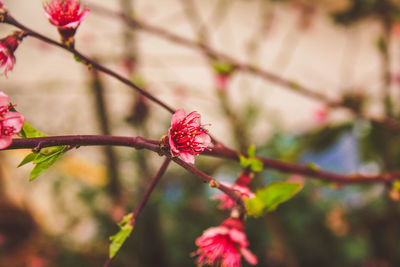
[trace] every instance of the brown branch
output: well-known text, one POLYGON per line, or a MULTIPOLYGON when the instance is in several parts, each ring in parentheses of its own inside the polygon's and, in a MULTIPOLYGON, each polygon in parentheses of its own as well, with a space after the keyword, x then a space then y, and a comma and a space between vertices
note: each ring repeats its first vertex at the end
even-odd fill
MULTIPOLYGON (((138 137, 103 136, 99 135, 79 135, 75 136, 59 136, 19 139, 13 139, 13 143, 9 147, 3 150, 29 148, 37 150, 46 147, 63 145, 67 145, 73 147, 107 145, 132 147, 138 149, 147 149, 160 154, 170 157, 169 153, 167 153, 160 148, 158 140, 149 139, 137 136, 138 137)), ((299 164, 289 163, 265 157, 256 157, 263 162, 264 167, 282 172, 302 175, 321 180, 344 184, 357 184, 384 183, 393 181, 400 178, 400 171, 396 171, 374 175, 351 174, 347 175, 307 167, 299 164)), ((239 152, 219 143, 213 147, 211 151, 204 151, 203 155, 229 159, 239 161, 239 152)), ((227 188, 223 186, 219 186, 214 184, 215 179, 198 170, 193 166, 184 162, 178 158, 172 158, 172 160, 198 176, 204 181, 226 193, 234 199, 237 199, 232 191, 229 194, 226 192, 227 188)), ((241 154, 246 155, 246 153, 241 154)))
MULTIPOLYGON (((131 219, 130 220, 128 224, 132 226, 133 229, 135 223, 137 219, 147 202, 151 194, 165 172, 170 162, 170 158, 166 158, 158 171, 154 176, 148 186, 144 194, 141 198, 136 206, 131 219)), ((103 266, 108 267, 112 261, 112 259, 108 258, 103 266)))
POLYGON ((108 68, 102 65, 96 61, 84 55, 80 52, 73 48, 68 47, 41 34, 35 31, 20 23, 8 13, 0 13, 0 16, 4 16, 4 22, 14 26, 26 32, 27 36, 32 36, 45 42, 56 46, 66 50, 70 52, 75 56, 79 58, 87 65, 111 76, 125 84, 134 89, 140 93, 154 102, 158 104, 167 110, 171 113, 175 113, 175 109, 170 106, 147 91, 141 88, 126 78, 122 76, 108 68))
POLYGON ((90 8, 95 12, 107 17, 117 18, 133 29, 140 29, 147 32, 174 43, 193 49, 198 50, 213 59, 220 59, 234 66, 236 70, 239 70, 250 73, 270 82, 278 85, 284 88, 323 103, 332 108, 345 108, 357 116, 372 122, 379 124, 392 131, 400 132, 400 121, 393 119, 382 119, 360 114, 360 112, 352 107, 347 105, 343 101, 337 100, 332 100, 321 94, 312 90, 309 88, 294 81, 289 80, 261 68, 240 61, 224 53, 217 51, 203 42, 197 42, 175 34, 159 27, 151 25, 130 16, 122 12, 114 11, 96 4, 90 3, 90 8))
POLYGON ((90 146, 108 146, 106 145, 132 147, 138 149, 147 149, 157 153, 160 155, 164 155, 171 159, 200 178, 203 181, 208 183, 212 187, 216 187, 239 203, 241 203, 235 191, 219 183, 215 179, 199 170, 193 166, 184 162, 180 159, 171 157, 170 152, 161 149, 159 141, 145 138, 139 136, 135 137, 107 136, 97 135, 77 135, 73 136, 57 136, 33 138, 13 139, 12 145, 3 150, 31 148, 39 152, 41 148, 66 145, 71 147, 90 146))
POLYGON ((196 168, 192 165, 191 165, 176 157, 171 157, 169 153, 165 155, 173 160, 173 161, 198 177, 205 183, 207 183, 212 187, 217 188, 226 194, 234 200, 235 200, 237 204, 241 207, 244 212, 244 208, 245 209, 243 201, 241 198, 240 194, 238 194, 234 191, 228 187, 218 182, 217 180, 196 168))
MULTIPOLYGON (((320 169, 315 169, 304 166, 298 164, 288 163, 273 159, 264 157, 256 157, 264 163, 264 168, 268 168, 276 170, 282 172, 302 175, 307 176, 326 181, 331 182, 346 184, 350 184, 377 183, 382 183, 391 181, 400 177, 400 173, 398 172, 386 173, 374 175, 368 175, 356 174, 344 175, 332 172, 325 171, 320 169)), ((205 151, 204 154, 212 156, 221 158, 225 158, 234 160, 239 161, 239 155, 237 151, 231 149, 220 144, 218 144, 210 151, 205 151)), ((244 152, 243 155, 247 155, 244 152)))
POLYGON ((222 60, 231 64, 236 69, 256 75, 268 81, 276 84, 290 90, 324 103, 329 106, 333 107, 342 105, 341 101, 334 101, 329 99, 325 96, 306 87, 292 81, 283 78, 266 70, 244 63, 226 54, 217 51, 202 42, 194 41, 180 36, 158 27, 146 23, 130 16, 122 12, 118 12, 92 3, 90 3, 90 9, 104 16, 116 18, 121 20, 133 29, 140 29, 180 45, 190 48, 198 50, 212 58, 222 60))
POLYGON ((147 149, 159 153, 159 141, 155 140, 147 139, 139 136, 135 137, 108 136, 96 135, 71 135, 69 136, 60 136, 40 137, 34 138, 14 139, 11 145, 3 150, 22 149, 32 149, 39 150, 46 147, 59 146, 69 146, 73 147, 88 146, 121 146, 132 147, 138 149, 147 149))

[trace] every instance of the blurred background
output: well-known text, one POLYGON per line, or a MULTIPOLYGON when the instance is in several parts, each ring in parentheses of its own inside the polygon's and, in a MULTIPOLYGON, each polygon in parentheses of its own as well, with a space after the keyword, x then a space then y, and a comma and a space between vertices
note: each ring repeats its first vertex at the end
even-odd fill
MULTIPOLYGON (((324 103, 294 90, 299 83, 333 100, 341 100, 357 114, 397 120, 400 116, 400 0, 114 0, 108 1, 92 0, 83 2, 93 11, 79 28, 76 37, 76 49, 133 81, 174 107, 199 112, 213 135, 231 147, 244 151, 251 144, 257 145, 257 154, 289 162, 302 163, 313 162, 324 169, 341 173, 375 174, 400 169, 400 148, 398 133, 378 123, 366 120, 344 108, 331 108, 324 103), (260 68, 290 81, 292 90, 245 71, 235 70, 229 61, 206 52, 205 45, 252 67, 260 68), (119 11, 132 16, 139 23, 127 25, 119 15, 119 11), (172 33, 193 45, 184 45, 170 38, 172 33)), ((134 208, 150 178, 163 160, 152 153, 124 148, 83 147, 69 152, 49 170, 34 181, 28 182, 32 165, 15 168, 29 150, 0 151, 0 266, 14 267, 81 266, 102 266, 108 254, 108 237, 118 231, 117 221, 134 208)), ((306 186, 295 198, 263 218, 246 220, 250 249, 258 256, 260 266, 362 266, 373 267, 400 266, 399 185, 339 185, 277 172, 266 169, 255 176, 254 189, 278 180, 305 179, 306 186)), ((16 107, 34 127, 50 135, 87 134, 137 135, 158 139, 165 135, 170 123, 170 114, 115 80, 91 70, 76 62, 71 54, 32 38, 26 38, 16 52, 17 62, 12 72, 0 79, 0 89, 9 95, 16 107)), ((217 203, 209 198, 217 193, 181 168, 171 164, 141 215, 133 232, 118 254, 112 266, 195 266, 195 261, 190 255, 196 248, 194 241, 207 228, 221 223, 230 214, 217 210, 217 203)), ((4 0, 9 12, 22 23, 54 39, 59 40, 57 29, 47 21, 40 0, 4 0)), ((200 156, 195 166, 221 181, 233 182, 241 170, 239 163, 200 156)), ((11 33, 15 28, 0 24, 1 37, 11 33)))

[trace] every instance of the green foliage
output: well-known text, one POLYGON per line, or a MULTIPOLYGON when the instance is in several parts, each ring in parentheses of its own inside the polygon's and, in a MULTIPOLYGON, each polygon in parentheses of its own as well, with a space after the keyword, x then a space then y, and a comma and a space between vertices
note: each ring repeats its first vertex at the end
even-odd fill
POLYGON ((381 53, 387 53, 388 47, 387 41, 383 36, 379 36, 376 42, 376 45, 378 49, 381 53))
POLYGON ((243 168, 247 168, 250 167, 251 171, 256 172, 261 172, 263 168, 263 163, 255 157, 255 149, 256 149, 254 145, 250 145, 247 152, 248 156, 248 158, 242 155, 239 155, 240 161, 240 163, 243 168))
MULTIPOLYGON (((38 177, 42 173, 53 165, 61 156, 67 152, 66 146, 56 146, 54 147, 50 147, 41 149, 40 152, 36 153, 33 152, 29 154, 22 160, 18 166, 19 167, 31 162, 35 165, 30 174, 30 181, 31 181, 38 177)), ((46 137, 46 134, 36 129, 31 125, 25 121, 23 128, 19 134, 24 138, 46 137)))
POLYGON ((278 205, 287 201, 290 199, 298 192, 302 189, 303 185, 298 183, 276 182, 269 185, 262 189, 257 190, 255 197, 246 200, 245 203, 248 214, 255 217, 259 217, 263 215, 268 212, 275 210, 278 206, 278 205))
POLYGON ((25 122, 23 127, 20 133, 21 137, 26 138, 44 137, 49 136, 45 134, 46 133, 41 132, 33 127, 33 126, 26 122, 25 122))
POLYGON ((111 242, 109 249, 109 258, 112 259, 116 254, 119 250, 125 241, 130 235, 133 229, 133 226, 129 223, 132 218, 133 214, 129 213, 128 215, 124 216, 124 218, 118 224, 119 228, 120 228, 119 232, 109 238, 111 242))
POLYGON ((30 174, 30 181, 32 181, 36 178, 42 173, 49 168, 67 151, 65 147, 56 147, 58 148, 57 152, 54 153, 50 155, 44 156, 40 153, 38 153, 32 163, 36 165, 35 166, 32 170, 30 174))
POLYGON ((74 54, 74 60, 79 63, 84 63, 84 60, 78 56, 79 55, 74 54))
POLYGON ((319 170, 319 166, 316 164, 311 162, 307 162, 305 166, 307 166, 305 167, 313 171, 317 171, 319 170))
POLYGON ((227 62, 219 61, 215 61, 212 63, 213 69, 214 67, 215 72, 221 75, 230 75, 234 70, 235 69, 234 66, 227 62))
POLYGON ((141 88, 146 88, 147 86, 147 84, 144 77, 141 75, 137 73, 135 73, 132 78, 132 82, 141 88))

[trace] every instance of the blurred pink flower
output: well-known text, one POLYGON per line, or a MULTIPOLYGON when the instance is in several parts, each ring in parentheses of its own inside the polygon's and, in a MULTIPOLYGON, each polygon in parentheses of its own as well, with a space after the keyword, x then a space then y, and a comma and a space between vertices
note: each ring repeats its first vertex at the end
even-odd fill
POLYGON ((23 36, 25 36, 23 31, 17 31, 12 34, 2 39, 0 39, 0 68, 4 68, 4 74, 7 75, 7 72, 12 70, 14 66, 16 60, 14 54, 14 53, 18 46, 20 41, 25 37, 23 36))
POLYGON ((326 106, 322 107, 321 107, 314 110, 314 117, 317 124, 321 125, 325 124, 328 118, 330 112, 329 107, 324 107, 326 106))
POLYGON ((171 127, 168 131, 168 144, 170 148, 172 156, 176 156, 180 155, 183 160, 188 163, 194 164, 195 160, 195 156, 199 154, 205 150, 211 143, 211 139, 206 130, 201 123, 200 118, 200 114, 196 112, 192 112, 185 116, 185 110, 180 109, 172 116, 171 121, 171 127))
POLYGON ((90 10, 86 8, 80 9, 80 0, 52 0, 49 2, 45 2, 44 7, 46 16, 52 24, 60 28, 71 28, 76 29, 80 24, 89 14, 90 10))
POLYGON ((1 10, 4 6, 3 2, 4 1, 0 0, 0 8, 1 10))
POLYGON ((81 9, 80 0, 52 0, 49 2, 45 2, 44 5, 45 14, 51 23, 57 27, 60 34, 62 38, 62 43, 72 46, 74 42, 73 38, 77 29, 82 21, 89 15, 90 10, 86 8, 81 9))
POLYGON ((228 75, 220 74, 216 74, 215 77, 215 86, 216 86, 218 90, 223 91, 223 92, 227 90, 229 79, 230 81, 230 76, 228 75))
POLYGON ((247 248, 249 244, 244 231, 244 224, 240 219, 228 218, 220 226, 207 229, 200 237, 196 239, 196 244, 199 248, 192 255, 198 256, 197 263, 201 266, 208 264, 214 266, 219 265, 222 267, 241 267, 241 256, 243 256, 248 263, 252 265, 257 265, 257 257, 251 252, 247 248))
MULTIPOLYGON (((252 193, 249 187, 251 179, 249 175, 243 174, 241 174, 237 179, 233 185, 232 185, 225 183, 221 183, 224 185, 238 192, 242 198, 252 198, 255 196, 253 192, 252 193)), ((226 194, 222 193, 212 197, 212 199, 217 200, 221 202, 219 206, 220 209, 230 209, 236 206, 236 202, 226 194)))
POLYGON ((6 94, 0 91, 0 149, 3 149, 9 146, 12 142, 12 135, 17 134, 21 131, 25 120, 23 115, 17 112, 10 111, 9 98, 6 94))

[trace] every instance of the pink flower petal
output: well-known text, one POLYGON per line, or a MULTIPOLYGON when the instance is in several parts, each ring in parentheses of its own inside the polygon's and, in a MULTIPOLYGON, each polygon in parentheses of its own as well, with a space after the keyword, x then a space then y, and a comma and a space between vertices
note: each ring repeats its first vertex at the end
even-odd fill
POLYGON ((3 124, 4 126, 13 127, 15 132, 16 133, 20 132, 24 124, 25 119, 23 115, 17 112, 9 112, 5 114, 3 118, 3 124))
POLYGON ((179 153, 183 161, 187 162, 185 163, 194 164, 195 162, 195 156, 187 152, 181 152, 179 153))
POLYGON ((257 256, 256 256, 249 250, 245 248, 241 248, 240 251, 242 255, 247 262, 252 265, 257 265, 258 261, 257 256))
POLYGON ((0 136, 0 149, 2 149, 6 148, 11 145, 12 141, 12 137, 10 136, 0 136))
POLYGON ((0 107, 4 106, 8 106, 10 102, 9 99, 8 94, 7 96, 4 92, 0 91, 0 107))
POLYGON ((203 134, 197 135, 195 139, 195 141, 202 144, 204 148, 207 148, 211 143, 211 138, 208 134, 204 133, 203 134))
MULTIPOLYGON (((177 154, 179 154, 179 150, 177 149, 173 140, 170 132, 171 131, 171 127, 168 132, 168 139, 170 148, 172 151, 173 152, 177 154)), ((172 155, 174 156, 173 153, 172 155)))
POLYGON ((185 118, 185 113, 184 109, 180 109, 176 111, 173 115, 171 119, 171 125, 172 129, 174 127, 185 118))
POLYGON ((248 246, 248 242, 246 236, 244 232, 236 229, 231 229, 229 232, 229 237, 234 241, 237 243, 242 247, 244 247, 248 246))
POLYGON ((195 127, 200 127, 201 125, 201 115, 198 113, 194 111, 187 115, 186 120, 188 122, 188 126, 195 127))

